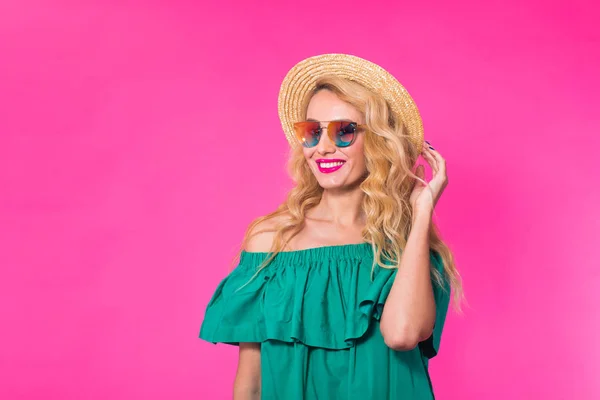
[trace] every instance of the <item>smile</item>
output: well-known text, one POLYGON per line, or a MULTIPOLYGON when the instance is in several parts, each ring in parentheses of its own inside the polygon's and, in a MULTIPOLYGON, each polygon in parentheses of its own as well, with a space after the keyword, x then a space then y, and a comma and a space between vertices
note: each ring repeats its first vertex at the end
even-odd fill
POLYGON ((325 173, 330 173, 334 172, 338 170, 345 164, 345 160, 326 160, 322 159, 320 160, 316 160, 317 165, 320 172, 325 173))

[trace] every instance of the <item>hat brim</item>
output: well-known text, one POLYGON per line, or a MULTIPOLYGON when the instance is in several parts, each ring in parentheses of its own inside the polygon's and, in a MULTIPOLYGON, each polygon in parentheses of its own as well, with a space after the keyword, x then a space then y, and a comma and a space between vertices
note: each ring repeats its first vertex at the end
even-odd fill
POLYGON ((278 111, 282 126, 287 139, 291 146, 295 147, 299 145, 294 132, 293 123, 299 122, 302 104, 308 92, 313 89, 317 80, 326 75, 335 75, 359 83, 375 93, 380 94, 389 104, 391 109, 399 118, 407 130, 411 140, 416 147, 418 155, 421 151, 423 143, 423 126, 421 117, 415 102, 404 87, 388 72, 380 66, 362 58, 345 54, 325 54, 307 58, 292 67, 285 77, 281 85, 278 100, 278 111))

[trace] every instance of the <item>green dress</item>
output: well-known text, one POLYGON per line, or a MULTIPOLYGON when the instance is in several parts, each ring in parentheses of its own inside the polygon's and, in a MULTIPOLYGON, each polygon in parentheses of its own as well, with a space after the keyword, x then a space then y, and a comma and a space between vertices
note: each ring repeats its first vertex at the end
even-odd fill
MULTIPOLYGON (((267 257, 268 253, 242 251, 238 266, 219 284, 208 305, 200 331, 200 338, 213 343, 225 343, 237 345, 241 342, 261 342, 261 361, 262 399, 300 400, 304 399, 335 400, 433 399, 434 395, 428 372, 428 360, 437 354, 449 302, 450 288, 445 278, 443 289, 433 282, 436 305, 436 315, 434 331, 431 337, 410 351, 395 351, 386 346, 379 329, 379 320, 397 271, 377 266, 372 277, 373 251, 369 243, 321 247, 280 253, 251 280, 261 262, 267 257)), ((444 267, 438 253, 429 252, 432 265, 442 273, 444 267)))

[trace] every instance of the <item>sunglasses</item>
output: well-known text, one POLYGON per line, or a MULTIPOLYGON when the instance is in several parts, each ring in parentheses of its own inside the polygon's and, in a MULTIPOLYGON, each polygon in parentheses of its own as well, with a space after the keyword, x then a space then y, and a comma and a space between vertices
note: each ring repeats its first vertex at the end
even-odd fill
POLYGON ((321 122, 327 122, 327 133, 331 141, 338 147, 347 147, 353 144, 359 132, 365 129, 367 125, 362 125, 352 121, 342 120, 337 121, 304 121, 294 123, 294 129, 296 137, 304 147, 309 148, 315 147, 319 142, 322 132, 321 122))

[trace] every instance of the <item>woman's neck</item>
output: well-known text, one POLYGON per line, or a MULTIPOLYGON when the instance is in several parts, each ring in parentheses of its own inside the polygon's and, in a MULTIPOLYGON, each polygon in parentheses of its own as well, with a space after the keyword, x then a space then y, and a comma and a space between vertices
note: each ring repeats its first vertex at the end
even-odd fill
POLYGON ((311 210, 310 218, 324 221, 328 221, 339 226, 349 226, 364 225, 366 217, 362 209, 362 202, 365 194, 358 187, 357 189, 343 192, 326 190, 324 191, 320 202, 316 207, 311 210))

